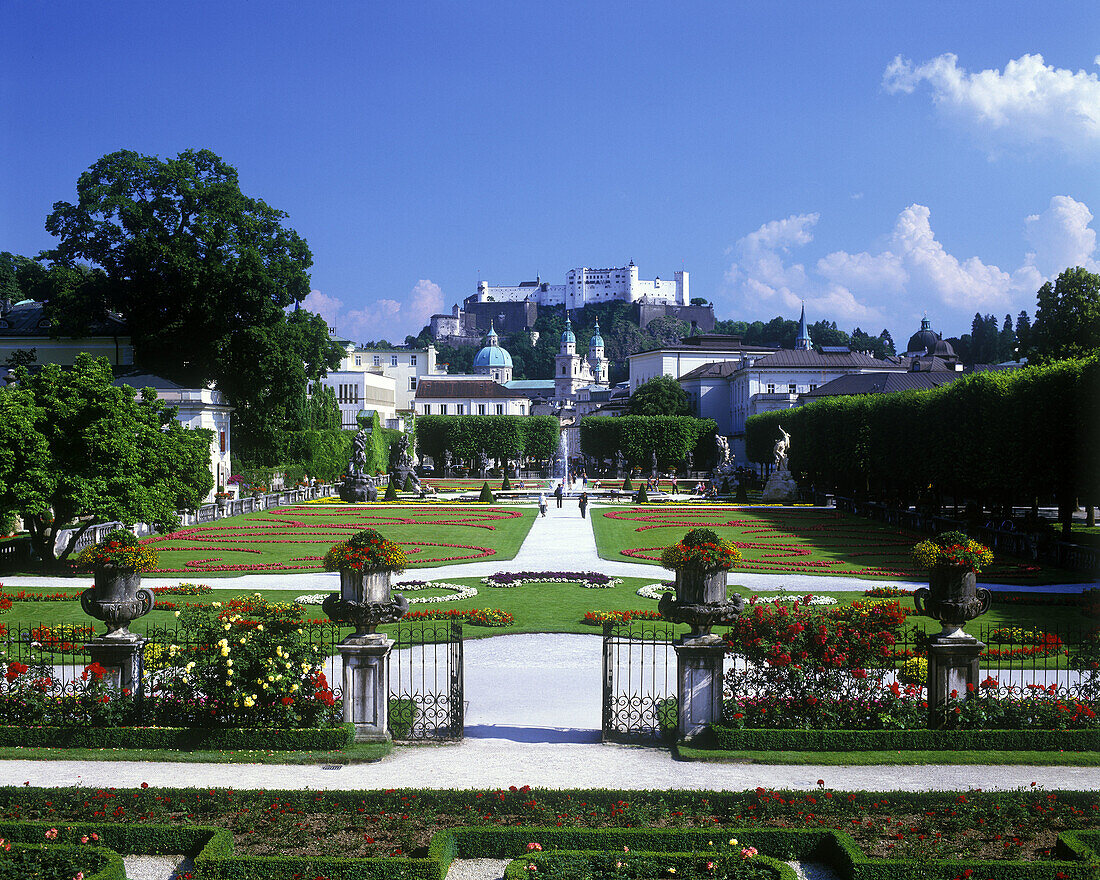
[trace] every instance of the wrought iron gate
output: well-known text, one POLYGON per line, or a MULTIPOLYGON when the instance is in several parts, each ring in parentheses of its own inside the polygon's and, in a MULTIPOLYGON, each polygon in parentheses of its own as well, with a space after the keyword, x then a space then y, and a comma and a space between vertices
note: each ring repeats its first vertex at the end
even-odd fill
POLYGON ((458 740, 464 736, 464 689, 462 623, 446 621, 429 621, 398 625, 389 633, 395 642, 390 657, 389 680, 389 725, 396 740, 458 740))
POLYGON ((660 622, 623 625, 605 624, 603 642, 603 684, 602 739, 606 742, 643 742, 661 740, 676 729, 676 658, 673 646, 674 626, 660 622))

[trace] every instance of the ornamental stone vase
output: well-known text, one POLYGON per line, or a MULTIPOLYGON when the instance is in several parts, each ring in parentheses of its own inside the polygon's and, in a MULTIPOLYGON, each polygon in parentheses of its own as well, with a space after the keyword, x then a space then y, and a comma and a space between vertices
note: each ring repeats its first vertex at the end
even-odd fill
POLYGON ((705 569, 693 566, 675 569, 675 598, 666 592, 661 598, 658 609, 662 616, 669 621, 688 624, 693 628, 686 638, 693 639, 711 637, 711 628, 716 625, 732 623, 743 609, 744 601, 740 596, 728 597, 726 581, 727 569, 705 569))
POLYGON ((914 595, 914 603, 918 613, 941 622, 942 628, 937 638, 968 638, 962 629, 965 623, 985 613, 990 608, 991 596, 988 590, 976 588, 976 574, 964 566, 938 566, 929 572, 929 588, 919 588, 914 595))
POLYGON ((396 622, 408 611, 408 601, 400 594, 391 594, 392 571, 361 571, 343 568, 340 572, 341 592, 329 594, 321 605, 323 609, 332 621, 353 625, 357 630, 344 641, 368 638, 374 634, 379 624, 396 622))
POLYGON ((149 589, 141 588, 141 572, 110 567, 96 570, 94 574, 94 586, 81 593, 81 604, 85 614, 107 623, 107 634, 101 638, 123 641, 137 641, 140 637, 128 630, 128 623, 147 614, 153 608, 155 601, 154 595, 149 589))

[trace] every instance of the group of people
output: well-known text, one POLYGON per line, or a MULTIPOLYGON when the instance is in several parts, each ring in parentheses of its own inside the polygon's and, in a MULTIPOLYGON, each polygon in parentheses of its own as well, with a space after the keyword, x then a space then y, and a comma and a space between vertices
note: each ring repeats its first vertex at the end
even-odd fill
MULTIPOLYGON (((561 509, 563 505, 564 491, 563 482, 558 482, 552 494, 555 498, 556 508, 561 509)), ((586 510, 589 502, 587 492, 583 490, 578 499, 578 504, 582 518, 586 518, 586 510)), ((538 507, 542 518, 547 515, 548 504, 545 492, 540 492, 538 499, 538 507)))

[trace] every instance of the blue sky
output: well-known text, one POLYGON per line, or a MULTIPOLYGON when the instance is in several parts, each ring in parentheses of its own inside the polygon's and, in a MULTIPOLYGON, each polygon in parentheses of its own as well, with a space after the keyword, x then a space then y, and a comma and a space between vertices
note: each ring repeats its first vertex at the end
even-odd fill
POLYGON ((946 336, 967 332, 974 313, 1033 313, 1037 285, 1070 263, 1100 269, 1093 214, 1100 206, 1100 9, 1092 3, 552 3, 53 2, 4 0, 0 5, 0 249, 33 255, 53 243, 42 224, 54 201, 74 199, 76 178, 101 155, 123 147, 164 157, 188 148, 209 148, 239 169, 243 191, 285 211, 314 253, 310 304, 354 339, 398 339, 474 291, 478 277, 504 285, 535 277, 561 284, 568 268, 638 264, 643 279, 687 268, 693 294, 713 300, 719 318, 795 317, 804 298, 808 317, 906 338, 925 312, 946 336))

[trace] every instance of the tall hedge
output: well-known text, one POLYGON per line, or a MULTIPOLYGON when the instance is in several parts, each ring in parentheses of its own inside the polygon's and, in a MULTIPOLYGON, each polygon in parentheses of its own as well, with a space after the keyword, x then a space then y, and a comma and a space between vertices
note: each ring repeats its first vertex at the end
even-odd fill
POLYGON ((440 415, 421 415, 416 418, 416 436, 418 453, 431 457, 438 465, 442 462, 443 450, 450 449, 456 462, 463 460, 473 463, 482 448, 490 457, 499 458, 525 456, 537 459, 549 459, 558 445, 559 421, 552 416, 480 415, 446 416, 440 415))
POLYGON ((1100 356, 1085 360, 1069 360, 1019 370, 971 374, 938 389, 895 394, 829 398, 795 409, 752 416, 746 423, 746 443, 749 460, 769 462, 780 423, 791 436, 790 468, 800 481, 844 494, 915 497, 928 490, 990 504, 1028 504, 1033 498, 1055 496, 1064 512, 1079 500, 1096 503, 1100 493, 1100 356))
POLYGON ((617 450, 622 450, 629 466, 648 469, 652 453, 657 452, 659 469, 667 469, 678 466, 691 450, 699 463, 713 454, 714 438, 717 428, 716 421, 709 419, 699 419, 689 416, 629 416, 615 417, 590 416, 582 418, 580 427, 581 449, 584 454, 600 459, 613 459, 617 450))

